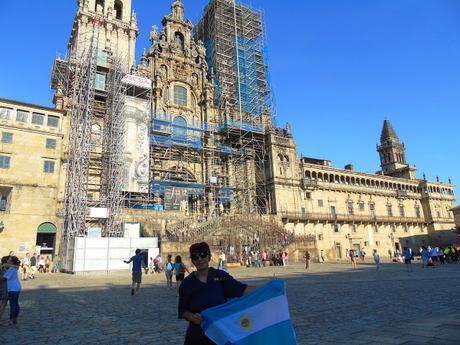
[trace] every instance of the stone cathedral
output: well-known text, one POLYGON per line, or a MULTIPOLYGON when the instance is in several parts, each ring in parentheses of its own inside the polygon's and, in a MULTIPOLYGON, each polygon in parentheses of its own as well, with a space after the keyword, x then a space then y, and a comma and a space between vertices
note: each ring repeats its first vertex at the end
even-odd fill
MULTIPOLYGON (((455 242, 453 209, 455 203, 454 188, 451 182, 430 181, 416 177, 416 169, 406 162, 406 149, 388 120, 384 121, 377 150, 381 163, 380 170, 374 174, 355 171, 351 164, 341 168, 333 167, 331 161, 300 156, 289 123, 283 128, 275 127, 263 51, 262 15, 248 7, 224 0, 210 0, 199 23, 195 26, 186 17, 183 3, 179 0, 172 1, 171 12, 163 18, 161 28, 153 27, 150 33, 150 47, 144 50, 138 63, 134 60, 138 25, 131 0, 79 0, 68 48, 78 52, 88 48, 97 23, 98 51, 93 110, 94 114, 89 141, 91 153, 89 167, 91 173, 86 192, 88 207, 102 208, 101 188, 104 183, 104 162, 111 152, 103 143, 106 124, 96 110, 107 103, 110 71, 106 61, 112 56, 120 57, 128 85, 124 98, 124 133, 121 195, 123 211, 120 216, 123 224, 137 224, 143 236, 160 236, 163 252, 181 252, 191 240, 207 239, 215 249, 238 253, 245 244, 273 245, 282 235, 284 249, 300 257, 300 251, 311 247, 315 256, 324 255, 328 260, 344 259, 346 249, 378 249, 383 256, 407 246, 414 248, 431 244, 446 244, 455 242)), ((54 99, 55 109, 0 98, 0 128, 2 132, 0 151, 1 232, 0 255, 12 250, 28 252, 46 239, 50 254, 57 253, 62 228, 69 135, 72 125, 72 110, 67 96, 56 88, 54 99), (25 176, 18 163, 26 158, 10 148, 27 141, 25 149, 33 156, 43 155, 37 142, 58 139, 58 150, 50 148, 42 176, 25 176), (35 190, 47 200, 25 213, 17 211, 30 202, 27 197, 35 190), (19 237, 13 229, 15 223, 21 225, 23 232, 19 237), (40 122, 38 115, 57 120, 40 122), (28 189, 23 189, 21 179, 28 181, 28 189)), ((85 220, 88 228, 97 229, 99 220, 88 215, 85 220)))

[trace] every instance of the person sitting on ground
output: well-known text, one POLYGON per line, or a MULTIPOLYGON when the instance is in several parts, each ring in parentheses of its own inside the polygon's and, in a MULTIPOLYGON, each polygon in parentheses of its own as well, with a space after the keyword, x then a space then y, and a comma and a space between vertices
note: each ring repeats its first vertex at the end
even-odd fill
POLYGON ((38 269, 40 273, 45 273, 45 262, 42 256, 40 256, 38 262, 38 267, 39 267, 38 269))
POLYGON ((240 297, 256 289, 256 287, 251 287, 236 280, 226 272, 209 267, 211 256, 209 245, 205 242, 193 244, 189 249, 191 261, 198 271, 192 272, 184 281, 180 287, 179 292, 178 317, 190 322, 186 332, 184 345, 216 345, 204 333, 200 325, 202 318, 200 314, 205 309, 226 303, 228 298, 240 297))

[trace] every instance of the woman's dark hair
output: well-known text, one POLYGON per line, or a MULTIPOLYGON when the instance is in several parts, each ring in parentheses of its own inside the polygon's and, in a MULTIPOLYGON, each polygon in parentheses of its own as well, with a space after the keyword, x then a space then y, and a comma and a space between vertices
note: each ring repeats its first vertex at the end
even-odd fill
POLYGON ((19 266, 20 264, 20 262, 18 258, 19 257, 13 256, 10 257, 11 263, 15 266, 19 266))
POLYGON ((136 249, 135 254, 138 255, 142 252, 141 251, 140 249, 136 249))
POLYGON ((172 255, 170 254, 167 255, 167 259, 169 262, 172 258, 172 255))
POLYGON ((191 245, 189 249, 190 255, 191 256, 195 253, 205 253, 209 255, 209 258, 211 255, 210 248, 208 244, 205 242, 199 242, 201 243, 196 243, 191 245))
POLYGON ((175 262, 178 263, 182 263, 182 260, 180 255, 177 255, 175 259, 175 262))

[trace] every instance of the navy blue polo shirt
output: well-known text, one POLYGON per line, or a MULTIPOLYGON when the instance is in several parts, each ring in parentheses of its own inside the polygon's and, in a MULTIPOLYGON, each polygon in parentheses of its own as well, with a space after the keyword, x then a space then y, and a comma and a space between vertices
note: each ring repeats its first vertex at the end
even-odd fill
MULTIPOLYGON (((199 313, 208 308, 226 303, 228 298, 241 297, 246 289, 247 285, 239 282, 226 272, 221 270, 217 270, 213 268, 209 268, 207 282, 203 283, 196 277, 194 272, 185 278, 180 287, 179 292, 178 315, 180 319, 186 310, 193 313, 199 313)), ((206 337, 200 326, 190 323, 186 335, 186 344, 190 345, 195 344, 199 345, 214 344, 210 339, 206 337)))

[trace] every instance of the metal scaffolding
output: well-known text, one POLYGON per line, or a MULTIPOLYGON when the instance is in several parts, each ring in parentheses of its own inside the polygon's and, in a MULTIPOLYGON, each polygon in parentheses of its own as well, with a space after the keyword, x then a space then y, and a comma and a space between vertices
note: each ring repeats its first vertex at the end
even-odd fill
POLYGON ((271 91, 267 78, 267 66, 265 62, 265 39, 262 13, 228 0, 212 0, 205 9, 203 17, 194 30, 196 39, 203 41, 207 50, 206 59, 214 80, 214 102, 219 109, 222 144, 243 153, 232 158, 231 163, 230 185, 234 185, 235 193, 234 204, 239 213, 253 212, 264 213, 268 212, 268 199, 266 187, 266 147, 265 140, 267 129, 273 127, 273 109, 271 91))
POLYGON ((66 254, 71 239, 78 236, 85 236, 90 228, 98 228, 104 236, 122 237, 121 218, 122 192, 121 194, 124 146, 124 119, 123 110, 126 87, 121 80, 124 75, 122 58, 112 56, 110 52, 99 49, 99 28, 102 22, 101 17, 94 17, 92 35, 86 40, 82 39, 79 47, 73 47, 68 53, 67 58, 56 58, 52 71, 51 85, 55 92, 56 105, 69 112, 70 122, 66 177, 63 208, 63 226, 61 252, 64 260, 68 259, 66 254))

